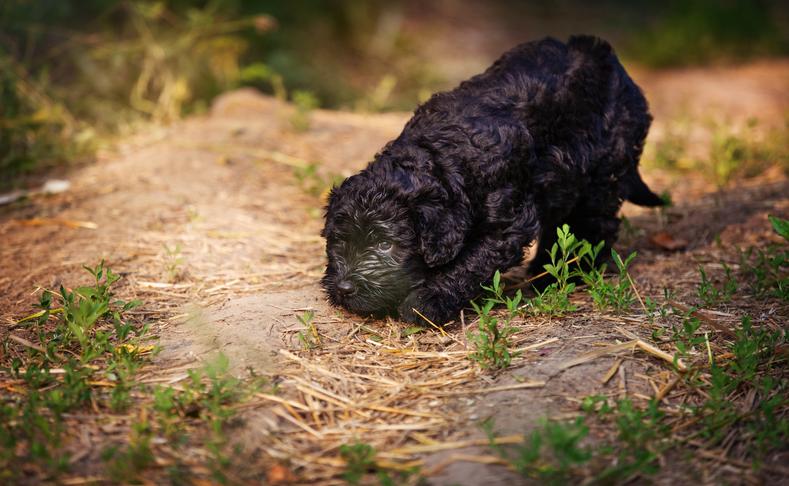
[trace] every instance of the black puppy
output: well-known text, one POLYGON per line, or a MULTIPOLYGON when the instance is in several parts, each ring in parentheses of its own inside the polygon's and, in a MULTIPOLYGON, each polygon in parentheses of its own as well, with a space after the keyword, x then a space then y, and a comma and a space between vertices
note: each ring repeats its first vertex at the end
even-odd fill
POLYGON ((422 321, 414 309, 438 325, 453 319, 497 270, 505 270, 522 262, 523 248, 539 237, 539 252, 529 268, 541 270, 556 236, 556 227, 567 222, 576 236, 595 243, 604 240, 608 246, 616 240, 619 224, 617 213, 624 199, 643 206, 659 206, 662 200, 642 182, 637 167, 651 119, 644 96, 620 64, 608 43, 593 37, 577 35, 565 44, 550 38, 520 45, 503 55, 487 71, 468 80, 452 91, 439 93, 417 109, 399 137, 388 144, 362 172, 347 179, 330 194, 323 235, 327 240, 328 265, 322 282, 331 303, 361 314, 378 315, 397 313, 404 321, 422 321))

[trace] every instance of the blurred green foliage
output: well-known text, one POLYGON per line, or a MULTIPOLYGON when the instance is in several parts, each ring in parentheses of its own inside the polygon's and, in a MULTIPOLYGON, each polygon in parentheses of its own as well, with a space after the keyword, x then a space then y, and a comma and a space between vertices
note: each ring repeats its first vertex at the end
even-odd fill
POLYGON ((51 165, 60 157, 66 158, 78 155, 82 149, 89 149, 91 134, 90 128, 79 128, 77 123, 60 102, 55 102, 33 84, 29 83, 20 67, 0 50, 0 189, 16 175, 37 167, 51 165))
POLYGON ((785 55, 789 50, 789 36, 785 25, 780 25, 781 21, 786 22, 786 18, 777 20, 777 14, 781 13, 782 3, 768 0, 671 0, 667 2, 641 2, 661 7, 653 12, 651 24, 645 30, 643 25, 635 25, 640 29, 627 44, 626 53, 639 63, 654 67, 664 67, 746 59, 758 56, 785 55))
POLYGON ((97 134, 112 134, 143 120, 172 121, 186 112, 201 109, 211 97, 237 84, 241 54, 249 47, 240 33, 246 30, 265 30, 271 21, 267 17, 239 17, 220 2, 209 2, 197 7, 188 6, 190 2, 138 2, 111 0, 9 0, 0 4, 0 87, 0 100, 3 122, 0 132, 0 185, 6 185, 29 169, 46 167, 92 153, 99 141, 97 134))
MULTIPOLYGON (((146 121, 168 122, 188 113, 204 111, 215 95, 241 85, 250 85, 282 98, 298 99, 300 111, 293 128, 307 129, 311 109, 320 106, 371 111, 410 109, 428 94, 458 80, 445 80, 431 47, 434 37, 448 30, 431 29, 432 25, 452 26, 475 21, 473 13, 463 13, 471 0, 439 5, 407 0, 4 0, 0 4, 0 189, 18 183, 24 173, 87 157, 108 137, 146 121)), ((695 63, 787 53, 786 17, 777 0, 699 0, 660 2, 653 0, 607 0, 591 6, 578 0, 551 3, 498 0, 488 5, 504 35, 516 40, 585 31, 611 37, 630 59, 655 66, 695 63), (533 19, 528 30, 521 27, 524 19, 533 19)))
MULTIPOLYGON (((385 68, 384 85, 391 82, 389 76, 415 83, 413 88, 402 82, 403 90, 415 93, 424 85, 423 67, 412 59, 417 47, 399 41, 399 1, 367 0, 295 0, 291 1, 205 0, 136 1, 132 0, 4 0, 0 7, 0 188, 8 186, 29 170, 45 168, 90 154, 104 136, 121 132, 141 121, 168 122, 190 112, 202 112, 215 95, 240 85, 250 85, 283 98, 292 94, 300 109, 293 127, 306 130, 309 111, 320 105, 353 107, 356 101, 365 99, 364 86, 382 84, 372 73, 385 68), (389 18, 394 18, 393 28, 380 27, 389 18)), ((371 89, 372 101, 358 105, 378 110, 395 107, 388 100, 391 87, 381 96, 381 90, 371 89)), ((411 107, 417 101, 414 94, 397 108, 411 107)))
POLYGON ((703 174, 720 188, 727 186, 731 181, 757 177, 772 167, 789 176, 789 114, 787 114, 783 126, 765 128, 759 126, 758 119, 749 119, 742 127, 730 120, 709 119, 692 121, 686 118, 675 120, 665 124, 663 135, 653 143, 648 143, 642 161, 654 167, 677 172, 697 171, 703 174), (694 123, 705 127, 711 138, 704 154, 691 153, 690 127, 694 123))

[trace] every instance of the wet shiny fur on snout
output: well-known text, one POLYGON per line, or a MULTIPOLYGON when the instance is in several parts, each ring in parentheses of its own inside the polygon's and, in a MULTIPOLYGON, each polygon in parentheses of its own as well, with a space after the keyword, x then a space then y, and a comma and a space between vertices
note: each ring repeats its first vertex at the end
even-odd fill
POLYGON ((357 313, 379 316, 396 312, 398 306, 415 287, 422 283, 421 271, 422 263, 413 250, 414 235, 410 225, 402 223, 408 219, 403 210, 390 202, 380 201, 377 207, 355 208, 336 217, 331 234, 327 234, 327 255, 330 263, 322 282, 332 304, 342 306, 357 313))

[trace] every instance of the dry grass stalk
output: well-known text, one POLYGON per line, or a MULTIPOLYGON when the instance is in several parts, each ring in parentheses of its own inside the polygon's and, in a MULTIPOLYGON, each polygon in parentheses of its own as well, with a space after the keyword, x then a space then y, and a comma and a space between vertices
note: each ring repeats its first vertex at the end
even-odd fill
MULTIPOLYGON (((671 364, 674 364, 674 357, 664 352, 653 345, 645 341, 638 337, 633 333, 618 326, 615 328, 621 333, 630 339, 634 340, 637 347, 648 353, 665 361, 671 364)), ((678 358, 676 361, 677 368, 682 372, 687 371, 687 367, 682 360, 678 358)))
POLYGON ((681 376, 677 375, 671 381, 662 387, 654 397, 655 401, 659 403, 661 401, 666 397, 681 380, 681 376))
POLYGON ((706 312, 702 312, 698 310, 691 311, 691 308, 675 301, 672 301, 668 304, 683 312, 688 313, 692 316, 697 318, 706 324, 712 327, 718 331, 733 339, 737 337, 736 333, 729 327, 708 316, 706 312))
POLYGON ((510 463, 498 456, 488 455, 475 455, 455 453, 450 455, 447 459, 425 470, 424 475, 429 477, 439 474, 449 466, 457 462, 472 462, 482 464, 488 464, 501 465, 511 469, 512 467, 510 463))
POLYGON ((617 353, 626 350, 632 351, 636 345, 636 340, 626 342, 612 345, 611 345, 585 353, 575 358, 562 363, 559 368, 563 370, 586 363, 607 355, 617 353))
POLYGON ((93 230, 98 229, 98 225, 94 222, 65 219, 51 218, 30 218, 32 219, 20 220, 11 220, 17 224, 25 226, 43 226, 58 225, 74 229, 89 229, 93 230))
POLYGON ((601 380, 601 384, 604 385, 608 383, 611 379, 617 372, 624 359, 620 358, 615 361, 611 367, 606 373, 601 380))
POLYGON ((407 454, 413 454, 442 451, 477 446, 486 446, 492 443, 496 445, 519 444, 523 442, 524 436, 520 434, 497 437, 493 440, 487 439, 472 439, 460 441, 456 441, 422 445, 406 446, 389 451, 392 453, 407 454))

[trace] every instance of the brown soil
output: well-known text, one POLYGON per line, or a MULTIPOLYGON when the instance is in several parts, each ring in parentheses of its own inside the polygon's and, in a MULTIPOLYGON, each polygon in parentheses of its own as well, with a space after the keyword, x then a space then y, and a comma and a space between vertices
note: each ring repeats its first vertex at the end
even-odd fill
MULTIPOLYGON (((0 209, 0 317, 5 329, 30 311, 37 290, 85 281, 81 265, 104 260, 123 277, 119 294, 146 302, 139 314, 154 325, 163 350, 155 362, 163 374, 223 350, 238 373, 250 367, 280 383, 281 396, 308 407, 348 409, 309 418, 285 419, 286 409, 264 399, 246 412, 236 435, 246 445, 244 477, 259 481, 274 457, 306 480, 328 481, 337 471, 337 447, 355 437, 375 445, 387 461, 422 459, 427 478, 434 484, 501 484, 521 481, 503 466, 477 462, 490 455, 486 447, 454 448, 419 454, 409 447, 484 437, 477 423, 493 416, 501 435, 527 432, 542 417, 569 417, 578 414, 578 400, 590 394, 649 396, 654 392, 647 377, 670 377, 667 364, 641 352, 624 354, 619 374, 606 384, 600 382, 616 358, 607 356, 564 370, 561 365, 583 353, 626 338, 627 331, 649 340, 651 331, 644 320, 589 312, 589 302, 579 297, 582 312, 563 318, 527 318, 518 323, 517 347, 536 346, 520 356, 508 370, 492 376, 464 359, 466 318, 443 334, 433 329, 403 337, 404 325, 395 321, 365 321, 328 306, 318 285, 324 266, 320 197, 309 192, 312 179, 300 183, 293 171, 317 161, 320 177, 346 176, 362 168, 385 143, 398 134, 408 114, 367 115, 321 111, 313 112, 309 130, 301 134, 290 127, 290 106, 244 89, 220 97, 209 114, 167 127, 152 128, 103 155, 98 163, 71 174, 72 190, 57 196, 31 198, 0 209), (303 351, 295 334, 302 329, 295 316, 312 309, 323 342, 317 350, 303 351), (417 417, 381 411, 381 406, 418 412, 417 417), (69 222, 94 222, 95 229, 69 227, 69 222), (522 387, 531 381, 545 386, 522 387)), ((644 176, 657 190, 670 189, 676 206, 663 214, 626 205, 624 209, 636 231, 623 235, 620 249, 640 252, 632 273, 642 295, 660 297, 665 286, 676 289, 678 301, 692 302, 698 264, 734 257, 736 249, 771 238, 766 214, 789 215, 789 185, 777 171, 718 193, 702 174, 675 175, 648 170, 644 176), (666 252, 649 241, 661 229, 687 242, 686 251, 666 252)), ((789 62, 777 62, 744 68, 637 75, 656 112, 655 137, 678 110, 731 117, 733 123, 753 115, 775 125, 789 109, 785 86, 789 85, 789 62)), ((680 469, 661 473, 659 483, 679 476, 739 481, 756 473, 735 464, 707 459, 687 474, 680 469)), ((757 304, 737 301, 723 311, 722 320, 735 324, 743 314, 761 312, 757 304)), ((784 326, 785 310, 761 315, 768 324, 784 326)), ((80 458, 85 467, 98 460, 99 447, 80 458)), ((94 444, 101 444, 103 431, 94 430, 94 444)))

